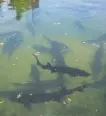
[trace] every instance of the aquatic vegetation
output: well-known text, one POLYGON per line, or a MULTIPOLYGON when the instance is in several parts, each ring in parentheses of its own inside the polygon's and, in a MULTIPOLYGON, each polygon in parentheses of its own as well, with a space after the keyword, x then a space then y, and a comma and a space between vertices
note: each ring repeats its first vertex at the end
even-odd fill
POLYGON ((32 20, 31 21, 27 19, 29 18, 26 17, 26 26, 28 30, 32 35, 33 36, 37 35, 36 34, 36 32, 35 25, 36 27, 36 22, 35 17, 36 19, 36 14, 35 9, 38 8, 39 8, 39 0, 31 0, 30 3, 31 1, 32 13, 32 20))
POLYGON ((22 1, 24 0, 17 1, 19 0, 10 0, 10 4, 8 5, 12 6, 12 8, 16 10, 16 19, 19 20, 22 18, 23 14, 26 10, 31 9, 31 5, 29 1, 27 0, 22 1))
POLYGON ((52 55, 53 59, 53 62, 54 60, 56 65, 61 65, 65 66, 66 65, 65 62, 64 57, 61 55, 63 55, 69 51, 70 51, 70 47, 67 45, 63 43, 57 41, 51 40, 46 36, 43 37, 48 41, 51 46, 50 51, 52 55))

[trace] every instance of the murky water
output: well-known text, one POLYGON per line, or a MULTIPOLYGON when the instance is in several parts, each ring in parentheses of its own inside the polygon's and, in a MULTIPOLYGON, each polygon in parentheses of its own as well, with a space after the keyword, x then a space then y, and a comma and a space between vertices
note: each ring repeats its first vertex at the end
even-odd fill
POLYGON ((106 104, 106 85, 105 87, 106 81, 106 28, 106 0, 76 0, 72 1, 66 0, 24 0, 1 0, 0 3, 0 70, 0 116, 105 116, 106 112, 105 110, 106 104), (40 62, 38 64, 36 58, 31 54, 36 53, 37 57, 40 62), (87 74, 91 74, 88 77, 87 74))

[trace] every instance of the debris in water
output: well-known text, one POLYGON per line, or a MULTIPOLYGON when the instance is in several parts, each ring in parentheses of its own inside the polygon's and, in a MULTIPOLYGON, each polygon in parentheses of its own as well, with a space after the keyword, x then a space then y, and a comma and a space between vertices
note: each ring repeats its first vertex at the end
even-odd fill
POLYGON ((91 44, 94 46, 95 46, 95 44, 91 44))
POLYGON ((67 33, 64 34, 67 35, 67 33))
POLYGON ((20 58, 16 57, 16 60, 20 58))
POLYGON ((87 42, 82 42, 84 44, 87 42))
POLYGON ((21 93, 20 92, 17 96, 18 100, 21 96, 21 93))
POLYGON ((4 103, 3 99, 1 102, 0 100, 0 104, 4 103))
POLYGON ((3 46, 5 44, 2 42, 1 41, 0 46, 3 46))

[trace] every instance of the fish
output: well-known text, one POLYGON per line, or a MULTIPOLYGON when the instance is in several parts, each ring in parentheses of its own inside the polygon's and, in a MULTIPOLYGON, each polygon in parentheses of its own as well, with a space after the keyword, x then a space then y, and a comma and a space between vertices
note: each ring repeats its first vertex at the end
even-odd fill
POLYGON ((85 28, 81 21, 79 20, 75 20, 74 23, 75 27, 80 30, 83 30, 84 32, 85 28))
POLYGON ((40 76, 39 71, 36 65, 35 64, 31 64, 31 71, 29 75, 30 76, 32 81, 35 82, 39 83, 40 81, 40 76))
POLYGON ((37 65, 41 67, 42 69, 46 69, 51 71, 51 73, 60 72, 58 73, 68 74, 72 77, 80 76, 84 76, 87 77, 91 75, 91 74, 83 70, 76 68, 65 66, 52 66, 49 62, 45 65, 41 63, 36 55, 37 54, 31 54, 36 58, 37 62, 37 65))
MULTIPOLYGON (((67 66, 64 59, 64 55, 68 53, 70 51, 70 47, 67 45, 63 43, 53 40, 52 40, 48 37, 44 35, 43 36, 49 43, 51 45, 50 52, 52 55, 52 62, 57 66, 67 66)), ((62 87, 66 86, 64 82, 64 75, 63 74, 58 72, 57 75, 57 77, 56 77, 58 81, 59 79, 61 86, 62 87)))
POLYGON ((23 83, 13 83, 14 86, 24 88, 22 89, 27 91, 28 90, 32 90, 38 93, 40 93, 50 91, 54 89, 59 89, 61 86, 61 84, 59 80, 60 79, 56 80, 58 79, 54 79, 50 80, 41 80, 38 82, 32 82, 34 81, 23 83))
POLYGON ((23 41, 23 37, 21 32, 17 32, 17 33, 14 34, 16 35, 13 35, 7 39, 6 40, 3 46, 2 51, 3 54, 7 54, 9 58, 10 58, 10 57, 17 48, 21 45, 23 41))
POLYGON ((104 48, 103 43, 100 43, 99 47, 96 52, 94 56, 94 58, 91 65, 92 74, 92 78, 95 79, 96 79, 101 76, 100 75, 101 72, 103 67, 102 60, 104 53, 104 48))
POLYGON ((35 36, 36 35, 35 26, 34 24, 33 26, 33 22, 27 21, 26 22, 26 26, 28 30, 31 34, 33 36, 35 36))
POLYGON ((36 44, 35 43, 32 47, 33 49, 39 52, 46 53, 50 53, 51 49, 50 51, 50 48, 36 44))
POLYGON ((31 64, 31 71, 29 75, 29 76, 31 79, 32 80, 28 82, 28 81, 24 83, 14 83, 12 84, 16 87, 20 87, 24 89, 24 91, 27 90, 33 90, 37 92, 41 92, 39 93, 43 92, 50 91, 50 90, 55 88, 59 89, 61 86, 61 81, 60 80, 56 78, 57 79, 47 80, 41 80, 40 77, 40 73, 36 65, 35 64, 31 64))
POLYGON ((85 41, 80 42, 82 43, 93 44, 100 45, 101 42, 104 43, 106 42, 106 33, 104 34, 103 34, 96 39, 89 40, 85 41))
MULTIPOLYGON (((52 62, 56 64, 54 65, 62 66, 66 66, 65 61, 63 55, 65 55, 65 53, 69 52, 70 47, 67 45, 63 43, 53 40, 49 39, 50 38, 44 35, 42 36, 48 41, 51 46, 50 48, 43 46, 35 44, 33 45, 33 49, 35 49, 35 50, 40 52, 43 53, 50 53, 52 56, 52 62)), ((59 73, 57 73, 57 78, 56 76, 58 82, 59 81, 61 84, 61 86, 64 86, 64 83, 63 76, 65 76, 59 73)))
POLYGON ((25 105, 23 106, 29 110, 31 110, 32 104, 43 103, 52 101, 61 103, 62 99, 67 95, 73 94, 73 93, 78 91, 79 92, 84 92, 84 89, 87 88, 87 85, 82 85, 77 87, 76 87, 72 89, 61 88, 59 91, 52 92, 38 93, 33 93, 32 95, 31 91, 24 91, 26 92, 22 91, 15 90, 13 91, 0 91, 0 96, 5 98, 11 101, 12 102, 14 102, 19 103, 25 105))
POLYGON ((63 43, 53 40, 52 40, 48 37, 44 35, 42 35, 51 45, 51 50, 52 52, 56 50, 60 51, 60 52, 64 51, 62 52, 66 52, 70 50, 70 47, 67 45, 63 43))
POLYGON ((12 31, 10 32, 0 33, 0 40, 7 40, 11 38, 17 34, 21 34, 20 33, 19 31, 12 31))
POLYGON ((58 65, 66 65, 65 62, 63 55, 64 55, 70 51, 70 47, 67 45, 63 43, 53 40, 52 40, 48 37, 44 35, 43 36, 49 43, 51 45, 50 52, 52 54, 53 60, 52 58, 53 62, 55 59, 55 64, 58 65))

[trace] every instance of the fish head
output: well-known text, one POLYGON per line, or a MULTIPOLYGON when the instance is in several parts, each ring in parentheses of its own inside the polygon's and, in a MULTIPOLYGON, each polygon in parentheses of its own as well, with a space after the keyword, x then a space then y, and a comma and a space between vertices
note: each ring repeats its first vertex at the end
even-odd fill
POLYGON ((91 76, 91 74, 87 72, 84 72, 83 75, 87 77, 90 76, 91 76))

